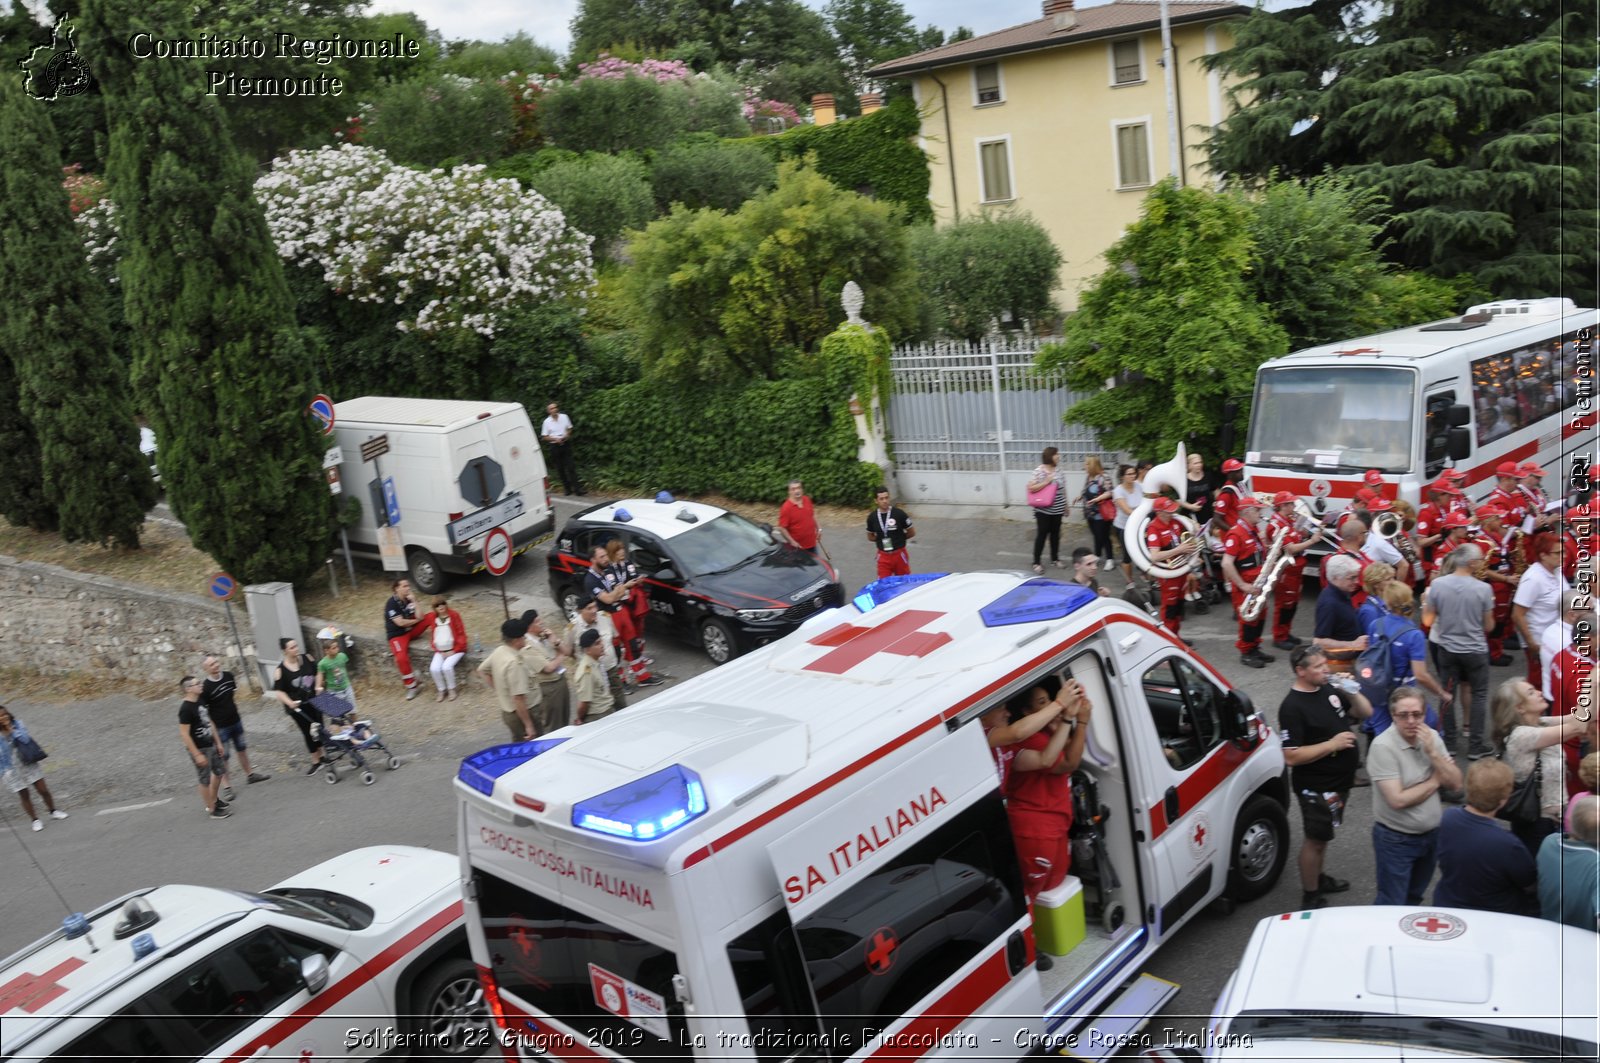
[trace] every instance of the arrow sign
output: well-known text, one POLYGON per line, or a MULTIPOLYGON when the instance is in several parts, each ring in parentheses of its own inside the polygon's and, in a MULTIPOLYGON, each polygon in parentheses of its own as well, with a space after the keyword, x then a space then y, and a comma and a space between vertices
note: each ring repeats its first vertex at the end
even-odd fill
POLYGON ((486 535, 483 550, 484 563, 488 572, 497 576, 502 576, 510 569, 513 556, 513 541, 511 536, 503 527, 495 527, 486 535))
POLYGON ((333 400, 324 394, 319 394, 307 405, 308 412, 322 424, 322 430, 324 435, 333 434, 336 419, 333 400))
POLYGON ((209 593, 215 598, 225 601, 230 600, 236 592, 237 588, 236 582, 232 576, 225 572, 217 572, 211 577, 208 587, 209 593))

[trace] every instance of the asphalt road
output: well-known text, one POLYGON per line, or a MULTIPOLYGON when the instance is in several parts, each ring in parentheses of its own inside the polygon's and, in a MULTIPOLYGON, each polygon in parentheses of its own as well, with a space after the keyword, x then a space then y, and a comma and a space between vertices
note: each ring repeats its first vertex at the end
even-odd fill
MULTIPOLYGON (((172 882, 262 888, 329 856, 366 844, 405 843, 453 851, 455 802, 449 784, 462 756, 501 739, 503 733, 487 693, 478 690, 445 707, 454 711, 397 749, 405 763, 395 772, 379 769, 376 784, 364 787, 352 777, 335 787, 297 772, 303 758, 297 735, 276 708, 250 703, 245 714, 258 762, 275 775, 271 782, 240 788, 233 819, 214 823, 204 819, 186 761, 176 745, 174 703, 112 698, 92 703, 48 705, 8 702, 51 753, 47 778, 72 817, 32 834, 15 801, 0 794, 0 950, 5 955, 59 924, 63 915, 101 904, 142 885, 172 882)), ((1300 891, 1291 850, 1285 875, 1270 895, 1226 915, 1203 911, 1156 956, 1147 970, 1183 986, 1154 1025, 1197 1035, 1257 920, 1299 907, 1300 891)), ((1028 568, 1033 531, 1032 520, 919 518, 911 557, 915 572, 1028 568)), ((1266 671, 1240 666, 1225 605, 1185 623, 1184 634, 1275 723, 1277 706, 1291 678, 1285 653, 1266 671)), ((1371 789, 1354 790, 1343 830, 1330 847, 1327 870, 1356 884, 1334 904, 1370 903, 1373 879, 1371 789)), ((827 529, 826 543, 852 592, 872 575, 873 553, 858 523, 827 529)), ((506 581, 513 607, 552 608, 540 549, 518 559, 506 581)), ((678 683, 711 668, 696 648, 657 641, 650 650, 678 683)), ((452 594, 499 598, 497 582, 487 576, 456 581, 452 594)), ((1062 554, 1088 539, 1079 523, 1068 526, 1062 554)), ((1308 636, 1314 602, 1303 599, 1296 629, 1308 636)), ((1292 844, 1299 845, 1299 813, 1291 811, 1292 844)), ((1105 581, 1114 594, 1123 588, 1120 571, 1105 581)), ((363 705, 383 724, 383 706, 363 705)), ((563 519, 577 507, 564 502, 559 510, 563 519)), ((1497 668, 1496 681, 1512 672, 1497 668)))

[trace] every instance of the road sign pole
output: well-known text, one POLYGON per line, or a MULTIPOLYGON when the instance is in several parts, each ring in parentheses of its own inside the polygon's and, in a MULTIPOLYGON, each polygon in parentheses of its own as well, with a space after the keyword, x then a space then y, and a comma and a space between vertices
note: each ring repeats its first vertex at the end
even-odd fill
POLYGON ((351 551, 348 540, 346 529, 341 525, 340 534, 344 557, 352 589, 358 589, 356 574, 351 551))
POLYGON ((503 575, 497 578, 505 614, 505 618, 509 620, 511 617, 510 608, 503 575))
POLYGON ((242 641, 232 612, 230 600, 224 598, 223 602, 229 626, 234 638, 238 658, 242 672, 246 673, 254 692, 261 693, 253 670, 249 666, 245 658, 242 641))

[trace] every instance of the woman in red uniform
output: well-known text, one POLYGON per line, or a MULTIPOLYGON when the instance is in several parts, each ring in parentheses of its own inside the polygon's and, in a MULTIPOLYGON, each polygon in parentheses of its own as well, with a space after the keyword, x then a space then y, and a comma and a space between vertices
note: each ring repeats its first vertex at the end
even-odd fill
POLYGON ((1024 877, 1024 891, 1030 903, 1041 893, 1055 888, 1063 883, 1070 866, 1069 832, 1073 821, 1071 776, 1081 761, 1087 734, 1091 706, 1081 685, 1070 680, 1056 700, 1044 684, 1033 688, 1011 708, 1013 719, 1036 713, 1058 700, 1061 708, 1058 718, 1030 737, 1015 745, 1006 779, 1007 811, 1024 877))

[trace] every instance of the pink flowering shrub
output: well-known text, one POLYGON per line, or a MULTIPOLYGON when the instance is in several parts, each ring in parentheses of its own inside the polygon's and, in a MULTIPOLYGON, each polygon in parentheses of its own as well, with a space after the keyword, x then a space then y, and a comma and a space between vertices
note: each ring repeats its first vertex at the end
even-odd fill
POLYGON ((621 80, 630 76, 644 77, 662 84, 689 81, 695 77, 694 72, 680 60, 645 59, 637 63, 627 61, 604 52, 593 62, 580 64, 575 82, 598 79, 611 80, 621 80))

